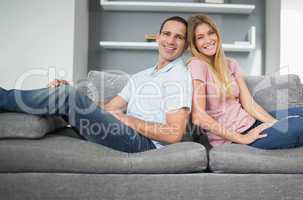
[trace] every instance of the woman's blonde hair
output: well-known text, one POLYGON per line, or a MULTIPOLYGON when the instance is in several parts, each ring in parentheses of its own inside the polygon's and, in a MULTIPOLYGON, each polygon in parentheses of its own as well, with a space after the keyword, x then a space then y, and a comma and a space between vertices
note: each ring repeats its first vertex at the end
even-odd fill
POLYGON ((196 15, 189 17, 188 22, 188 38, 189 44, 191 51, 192 56, 200 59, 207 62, 209 66, 210 71, 214 76, 215 83, 218 87, 220 97, 223 98, 224 93, 229 98, 234 98, 232 91, 231 79, 225 58, 224 52, 222 46, 222 39, 217 26, 213 20, 207 15, 199 14, 201 15, 196 15), (197 26, 202 24, 206 24, 210 26, 213 30, 217 36, 218 40, 217 41, 217 49, 213 59, 212 59, 205 55, 200 52, 199 51, 196 45, 196 38, 195 33, 197 26))

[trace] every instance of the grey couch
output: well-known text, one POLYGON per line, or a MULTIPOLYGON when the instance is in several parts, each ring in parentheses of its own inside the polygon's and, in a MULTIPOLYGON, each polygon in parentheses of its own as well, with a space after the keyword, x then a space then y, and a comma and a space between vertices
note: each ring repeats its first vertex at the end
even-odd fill
MULTIPOLYGON (((239 199, 270 199, 275 200, 282 199, 301 200, 303 196, 303 147, 285 150, 262 150, 238 144, 224 145, 207 151, 203 145, 190 141, 194 129, 189 126, 189 131, 183 142, 167 146, 161 149, 132 154, 123 153, 80 139, 77 133, 70 127, 65 127, 64 122, 56 118, 47 118, 17 113, 0 113, 0 198, 4 200, 15 199, 29 199, 33 200, 52 199, 146 199, 154 200, 181 199, 222 199, 226 200, 239 199)), ((246 77, 250 89, 256 100, 268 110, 285 108, 302 105, 302 89, 299 77, 295 75, 286 75, 271 77, 246 77)), ((94 100, 101 98, 107 100, 113 97, 125 84, 127 80, 126 75, 98 72, 89 72, 88 81, 84 81, 77 85, 78 89, 94 100)))

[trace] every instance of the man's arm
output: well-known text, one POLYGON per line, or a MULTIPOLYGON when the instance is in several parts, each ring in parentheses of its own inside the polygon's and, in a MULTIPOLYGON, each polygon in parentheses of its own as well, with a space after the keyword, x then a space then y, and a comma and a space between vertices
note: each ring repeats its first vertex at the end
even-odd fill
POLYGON ((117 95, 118 96, 116 96, 108 102, 107 103, 103 102, 98 102, 98 105, 108 112, 118 112, 122 111, 126 109, 128 103, 121 97, 117 95))
POLYGON ((188 108, 182 108, 177 110, 168 112, 166 114, 166 123, 164 124, 159 123, 147 122, 143 120, 120 113, 114 114, 114 116, 118 118, 121 122, 132 128, 141 134, 150 139, 164 142, 169 143, 175 143, 180 142, 186 130, 186 126, 189 118, 189 113, 190 113, 188 108))

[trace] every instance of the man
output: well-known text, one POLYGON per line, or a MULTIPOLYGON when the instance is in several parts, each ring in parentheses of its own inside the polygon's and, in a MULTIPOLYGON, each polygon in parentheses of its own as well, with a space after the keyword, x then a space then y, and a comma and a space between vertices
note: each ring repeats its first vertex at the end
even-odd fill
POLYGON ((65 118, 74 127, 79 131, 81 136, 90 141, 95 142, 120 151, 129 152, 139 152, 162 147, 166 144, 179 142, 182 138, 185 132, 191 106, 192 87, 190 75, 180 57, 187 47, 186 37, 187 27, 187 23, 183 18, 175 16, 167 19, 162 23, 157 39, 159 50, 159 57, 156 66, 133 75, 123 90, 108 103, 99 107, 95 104, 87 97, 82 95, 76 90, 70 86, 66 85, 64 81, 54 81, 52 84, 59 87, 52 88, 26 91, 16 90, 8 90, 0 89, 0 110, 18 111, 41 115, 59 115, 65 118), (127 110, 126 115, 121 111, 126 108, 127 110))

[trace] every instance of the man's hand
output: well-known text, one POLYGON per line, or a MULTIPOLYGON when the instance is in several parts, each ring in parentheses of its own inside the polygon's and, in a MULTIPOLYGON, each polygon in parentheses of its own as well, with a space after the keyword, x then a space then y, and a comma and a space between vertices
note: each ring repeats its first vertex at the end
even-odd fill
POLYGON ((271 127, 275 123, 263 123, 251 130, 247 133, 244 135, 242 135, 241 142, 241 144, 250 144, 257 140, 258 139, 263 138, 267 136, 267 134, 263 134, 263 131, 266 129, 271 127))
POLYGON ((61 85, 67 85, 70 83, 68 81, 64 80, 54 79, 56 80, 51 81, 48 85, 47 87, 52 88, 59 87, 61 85))

